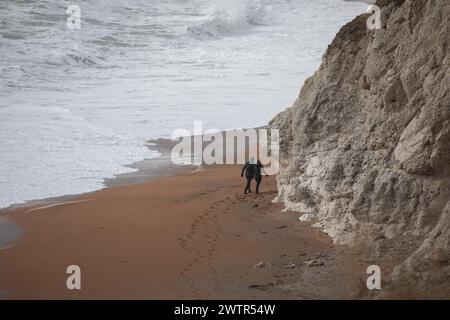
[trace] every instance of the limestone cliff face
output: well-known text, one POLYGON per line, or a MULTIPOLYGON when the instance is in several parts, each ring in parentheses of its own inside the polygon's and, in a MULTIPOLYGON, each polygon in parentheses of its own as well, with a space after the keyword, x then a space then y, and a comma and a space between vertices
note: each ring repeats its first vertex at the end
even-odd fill
POLYGON ((391 283, 399 284, 424 297, 431 287, 435 296, 447 296, 450 291, 450 56, 449 52, 450 32, 450 0, 386 0, 376 2, 382 10, 382 30, 369 30, 366 26, 368 15, 361 15, 342 28, 326 52, 319 70, 306 81, 295 104, 270 122, 270 126, 281 130, 281 171, 278 178, 279 190, 278 200, 283 201, 289 209, 318 215, 316 225, 332 236, 336 242, 354 245, 361 242, 372 245, 380 256, 389 248, 401 252, 396 257, 402 257, 392 275, 391 283))

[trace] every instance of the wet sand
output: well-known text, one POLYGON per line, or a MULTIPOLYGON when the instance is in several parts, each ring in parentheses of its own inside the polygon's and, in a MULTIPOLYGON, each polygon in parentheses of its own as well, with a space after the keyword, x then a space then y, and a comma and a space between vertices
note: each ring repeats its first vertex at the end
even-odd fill
POLYGON ((208 167, 193 172, 139 184, 113 187, 77 197, 64 204, 37 205, 10 210, 6 216, 24 229, 25 235, 14 242, 12 247, 0 251, 0 291, 6 292, 6 298, 13 299, 285 299, 357 298, 365 281, 365 269, 362 264, 353 260, 350 251, 332 244, 328 237, 305 222, 298 221, 299 213, 282 212, 282 205, 270 202, 277 194, 275 177, 263 178, 263 194, 243 195, 244 182, 240 175, 241 166, 224 165, 208 167), (66 268, 70 265, 80 265, 82 289, 70 291, 66 287, 66 268))
POLYGON ((0 250, 3 250, 9 247, 11 244, 13 242, 22 236, 23 232, 20 228, 9 220, 2 217, 0 217, 0 250))

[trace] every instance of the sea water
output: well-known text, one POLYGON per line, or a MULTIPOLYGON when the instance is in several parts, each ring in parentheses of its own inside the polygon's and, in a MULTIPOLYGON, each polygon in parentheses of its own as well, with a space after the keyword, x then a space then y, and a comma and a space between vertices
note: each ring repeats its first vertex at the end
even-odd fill
POLYGON ((0 208, 30 200, 93 191, 103 187, 103 179, 132 170, 125 165, 159 155, 145 147, 145 141, 155 138, 168 138, 175 129, 184 128, 191 130, 195 120, 202 121, 205 128, 223 129, 260 126, 266 124, 274 115, 290 106, 297 96, 302 84, 319 66, 322 54, 341 26, 366 10, 368 5, 337 0, 123 0, 112 1, 102 0, 67 1, 44 0, 0 0, 0 208), (71 5, 78 5, 80 9, 80 29, 68 29, 66 9, 71 5))

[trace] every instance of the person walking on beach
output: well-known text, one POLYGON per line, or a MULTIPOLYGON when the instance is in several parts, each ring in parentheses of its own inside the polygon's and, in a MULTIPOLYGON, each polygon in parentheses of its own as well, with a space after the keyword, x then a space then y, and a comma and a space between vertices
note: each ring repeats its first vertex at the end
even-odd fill
POLYGON ((251 182, 254 176, 254 170, 255 164, 251 163, 248 161, 247 161, 244 166, 241 173, 241 177, 243 177, 245 172, 246 182, 247 180, 245 189, 244 194, 251 193, 252 193, 251 188, 251 182))
MULTIPOLYGON (((256 194, 259 194, 259 189, 262 179, 264 168, 260 161, 261 160, 258 160, 256 165, 254 166, 253 173, 254 178, 256 182, 256 194)), ((265 176, 268 177, 268 175, 265 176)))

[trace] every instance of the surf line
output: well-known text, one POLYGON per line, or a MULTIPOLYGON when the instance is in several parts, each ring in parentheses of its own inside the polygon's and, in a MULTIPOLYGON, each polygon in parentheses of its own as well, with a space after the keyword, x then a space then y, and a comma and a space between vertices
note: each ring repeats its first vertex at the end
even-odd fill
POLYGON ((94 200, 96 199, 87 199, 85 200, 70 201, 59 203, 53 204, 45 206, 34 208, 28 210, 24 212, 25 214, 28 213, 41 210, 59 206, 74 204, 79 203, 89 202, 94 200))

